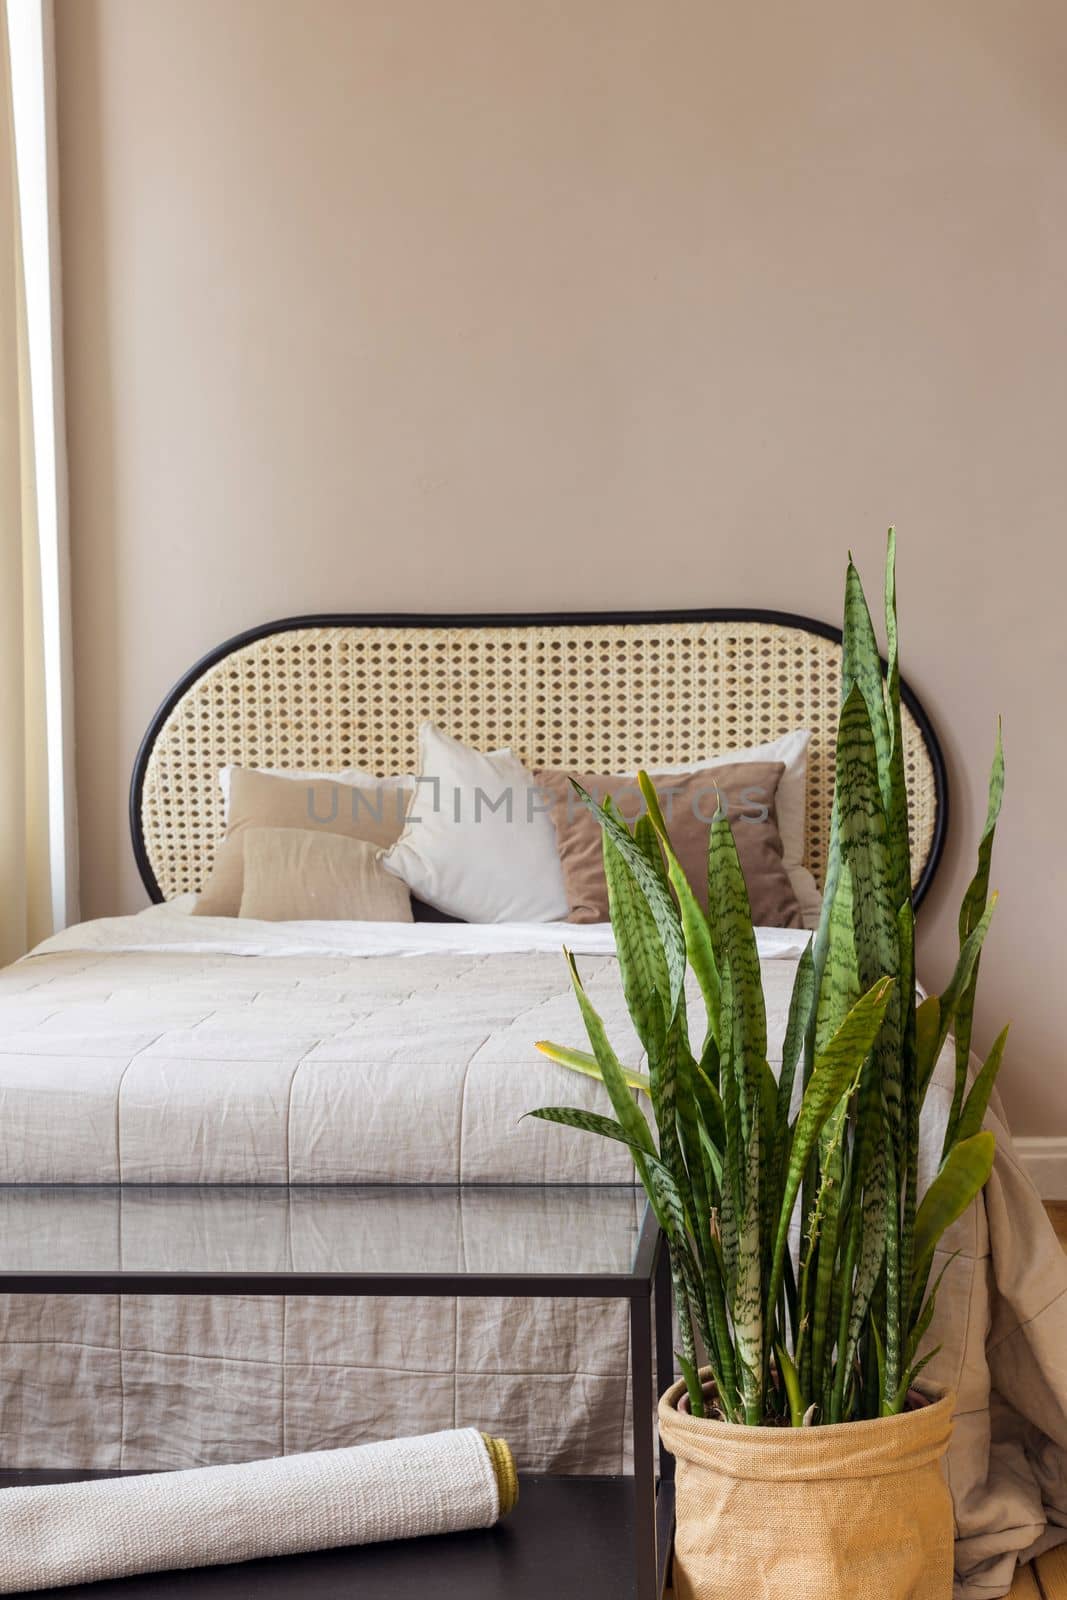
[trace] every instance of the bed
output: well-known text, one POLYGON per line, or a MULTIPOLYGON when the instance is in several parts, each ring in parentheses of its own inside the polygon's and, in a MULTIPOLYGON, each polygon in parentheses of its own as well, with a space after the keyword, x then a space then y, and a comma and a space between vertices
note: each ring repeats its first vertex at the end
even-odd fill
MULTIPOLYGON (((834 628, 778 613, 689 612, 616 617, 288 618, 227 642, 196 665, 165 699, 140 748, 130 789, 133 845, 152 905, 143 912, 68 929, 0 976, 0 1181, 7 1183, 316 1184, 367 1181, 604 1183, 630 1177, 622 1151, 519 1117, 533 1105, 561 1097, 594 1106, 600 1091, 541 1060, 532 1045, 540 1037, 577 1038, 579 1026, 560 950, 568 942, 615 1040, 632 1040, 605 926, 269 923, 188 915, 223 828, 217 773, 227 765, 332 771, 357 766, 382 776, 414 770, 418 723, 427 717, 483 750, 508 745, 528 764, 609 772, 683 761, 810 727, 805 863, 818 879, 828 835, 841 644, 834 628)), ((432 1374, 417 1422, 426 1429, 474 1422, 508 1436, 524 1469, 606 1473, 625 1468, 626 1321, 616 1306, 576 1302, 563 1316, 531 1303, 500 1309, 422 1301, 408 1318, 306 1301, 90 1300, 13 1296, 0 1304, 0 1440, 5 1466, 182 1467, 354 1441, 388 1432, 409 1402, 411 1365, 432 1374)), ((950 1469, 957 1508, 960 1596, 1006 1592, 1015 1557, 1067 1533, 1067 1273, 1001 1127, 996 1170, 987 1194, 945 1241, 951 1260, 938 1309, 942 1349, 930 1373, 960 1395, 950 1469)), ((905 738, 917 900, 927 892, 940 858, 948 812, 944 768, 929 718, 905 690, 905 738)), ((774 1058, 804 932, 764 928, 759 935, 774 1058)), ((937 1077, 923 1151, 933 1161, 946 1102, 946 1060, 937 1077)))

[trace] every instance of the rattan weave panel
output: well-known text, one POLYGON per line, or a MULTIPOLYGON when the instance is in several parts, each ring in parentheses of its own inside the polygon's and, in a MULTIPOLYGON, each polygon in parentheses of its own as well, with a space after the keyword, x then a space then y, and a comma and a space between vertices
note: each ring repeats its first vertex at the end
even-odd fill
MULTIPOLYGON (((318 626, 279 632, 237 647, 188 687, 158 731, 146 765, 140 812, 146 852, 165 898, 201 887, 223 824, 217 772, 224 764, 329 769, 358 766, 383 775, 416 770, 418 724, 428 717, 452 735, 484 749, 511 746, 529 766, 552 765, 607 772, 699 760, 710 753, 757 744, 800 726, 813 730, 808 786, 807 863, 820 879, 827 846, 832 793, 832 751, 839 697, 840 645, 813 631, 762 620, 464 627, 318 626)), ((916 881, 933 845, 937 808, 935 770, 917 723, 906 708, 903 720, 916 881)))

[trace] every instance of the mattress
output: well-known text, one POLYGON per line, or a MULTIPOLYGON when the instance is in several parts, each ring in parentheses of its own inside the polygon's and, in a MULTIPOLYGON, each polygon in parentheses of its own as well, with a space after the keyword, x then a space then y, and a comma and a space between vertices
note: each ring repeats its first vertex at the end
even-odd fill
MULTIPOLYGON (((577 954, 586 985, 623 1059, 638 1060, 607 927, 270 924, 189 917, 185 902, 67 930, 0 975, 0 1183, 250 1184, 422 1181, 596 1184, 630 1179, 625 1150, 521 1115, 549 1101, 603 1108, 601 1087, 547 1063, 533 1047, 540 1037, 578 1043, 582 1029, 561 953, 565 941, 577 954)), ((625 1304, 593 1301, 321 1301, 296 1297, 7 1297, 0 1300, 0 1457, 4 1466, 181 1467, 357 1443, 367 1439, 473 1424, 509 1439, 523 1471, 616 1472, 628 1464, 628 1330, 625 1304)), ((1016 1559, 1067 1535, 1067 1268, 994 1102, 988 1121, 998 1134, 997 1164, 985 1195, 943 1240, 944 1277, 932 1339, 941 1346, 927 1376, 957 1391, 956 1426, 948 1464, 957 1517, 957 1595, 994 1595, 1016 1559)), ((758 931, 773 1061, 779 1050, 802 932, 758 931)), ((952 1061, 946 1048, 926 1103, 921 1160, 926 1181, 936 1168, 951 1091, 952 1061)), ((17 1192, 1 1222, 17 1228, 17 1192)))

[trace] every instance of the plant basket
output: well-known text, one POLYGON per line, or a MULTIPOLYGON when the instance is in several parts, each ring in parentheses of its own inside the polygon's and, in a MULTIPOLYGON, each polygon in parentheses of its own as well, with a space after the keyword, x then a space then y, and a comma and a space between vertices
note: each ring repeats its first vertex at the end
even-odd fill
MULTIPOLYGON (((892 1416, 864 1421, 801 1428, 745 1426, 690 1415, 684 1382, 677 1382, 659 1403, 659 1427, 665 1447, 676 1457, 675 1600, 951 1600, 953 1579, 953 1510, 942 1464, 951 1433, 953 1398, 949 1393, 892 1416)), ((713 1401, 714 1389, 705 1380, 705 1395, 713 1401)))

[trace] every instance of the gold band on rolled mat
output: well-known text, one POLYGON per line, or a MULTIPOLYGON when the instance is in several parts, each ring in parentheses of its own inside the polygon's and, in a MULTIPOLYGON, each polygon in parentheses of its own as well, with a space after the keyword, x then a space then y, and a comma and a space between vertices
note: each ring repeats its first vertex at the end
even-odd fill
POLYGON ((498 1487, 499 1503, 499 1513, 502 1517, 513 1510, 519 1498, 519 1488, 516 1466, 510 1447, 506 1442, 483 1433, 481 1436, 488 1452, 498 1487))

